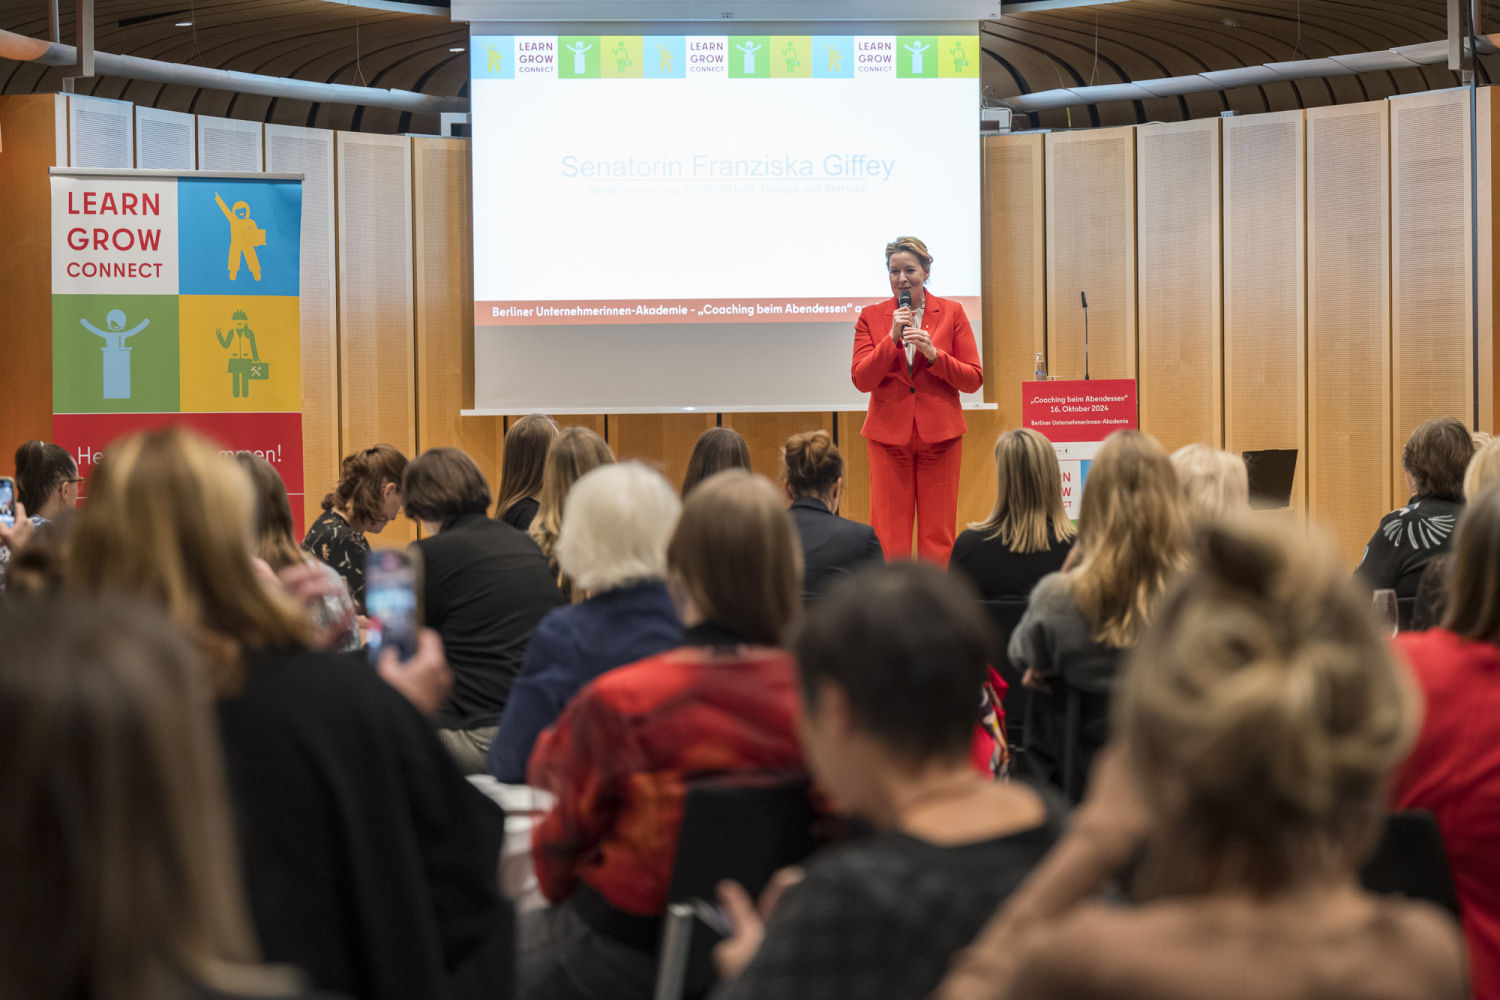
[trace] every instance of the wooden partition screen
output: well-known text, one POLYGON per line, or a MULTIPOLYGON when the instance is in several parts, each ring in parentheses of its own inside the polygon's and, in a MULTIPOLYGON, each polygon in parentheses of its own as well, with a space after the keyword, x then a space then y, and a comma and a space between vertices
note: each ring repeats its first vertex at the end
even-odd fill
POLYGON ((1225 448, 1235 454, 1264 449, 1295 449, 1299 452, 1290 508, 1305 513, 1307 477, 1306 416, 1306 346, 1305 135, 1303 110, 1223 120, 1224 368, 1225 448))
POLYGON ((321 499, 336 486, 340 458, 337 276, 335 170, 335 132, 328 130, 279 125, 265 125, 266 162, 271 172, 300 172, 304 174, 300 262, 301 375, 303 403, 304 502, 305 522, 309 526, 321 512, 321 499))
POLYGON ((1223 442, 1221 249, 1220 230, 1220 119, 1203 119, 1179 123, 1140 126, 1136 136, 1139 294, 1138 344, 1140 428, 1156 437, 1169 452, 1193 442, 1218 447, 1223 442))
POLYGON ((982 290, 984 343, 985 401, 998 404, 1001 422, 1007 426, 1020 426, 1020 382, 1034 378, 1036 355, 1046 351, 1046 266, 1044 228, 1043 138, 1041 134, 989 137, 982 140, 982 290))
POLYGON ((1089 374, 1095 378, 1128 378, 1136 376, 1135 128, 1112 128, 1045 135, 1045 173, 1048 373, 1065 378, 1082 378, 1085 373, 1085 322, 1079 292, 1089 295, 1089 374))
POLYGON ((1411 433, 1422 421, 1450 415, 1474 427, 1473 305, 1471 225, 1470 116, 1468 90, 1409 95, 1390 100, 1391 185, 1392 321, 1392 505, 1407 501, 1400 452, 1411 433))
MULTIPOLYGON (((337 140, 339 297, 341 422, 341 452, 345 454, 378 443, 390 444, 411 457, 417 450, 414 333, 411 140, 405 137, 339 132, 337 140)), ((380 546, 402 546, 416 537, 414 526, 403 516, 370 541, 380 546)))
POLYGON ((1389 109, 1386 101, 1310 109, 1306 113, 1307 185, 1307 311, 1309 507, 1313 519, 1334 535, 1351 569, 1391 502, 1390 291, 1389 109))
POLYGON ((618 459, 641 461, 661 472, 675 490, 680 490, 692 450, 699 436, 707 429, 716 426, 716 414, 712 412, 698 413, 612 415, 610 419, 610 444, 618 459))

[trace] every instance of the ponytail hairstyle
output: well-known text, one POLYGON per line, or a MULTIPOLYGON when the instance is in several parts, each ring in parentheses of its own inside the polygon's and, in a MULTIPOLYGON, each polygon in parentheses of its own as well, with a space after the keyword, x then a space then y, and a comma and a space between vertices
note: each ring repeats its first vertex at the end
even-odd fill
POLYGON ((544 467, 549 446, 559 433, 558 426, 551 417, 540 413, 533 413, 522 417, 509 427, 504 437, 499 496, 495 509, 495 516, 500 519, 516 502, 529 497, 538 497, 542 488, 544 467))
POLYGON ((1408 752, 1421 721, 1415 689, 1325 542, 1300 530, 1243 517, 1205 526, 1195 570, 1175 587, 1127 660, 1113 708, 1112 729, 1128 746, 1133 773, 1155 823, 1139 885, 1147 896, 1243 891, 1266 895, 1304 886, 1332 875, 1351 876, 1368 856, 1383 821, 1385 778, 1408 752))
POLYGON ((322 510, 328 511, 338 507, 347 508, 355 520, 371 523, 384 521, 382 494, 386 483, 393 483, 400 489, 408 459, 398 450, 387 444, 378 444, 346 456, 342 461, 339 480, 333 492, 326 495, 322 502, 322 510))
POLYGON ((821 498, 827 495, 844 473, 844 462, 828 431, 820 429, 792 436, 787 442, 782 453, 786 481, 794 499, 805 497, 821 498))
POLYGON ((41 509, 61 483, 76 479, 78 474, 77 465, 69 453, 59 445, 30 439, 19 447, 15 454, 15 464, 18 498, 29 513, 35 513, 41 509))

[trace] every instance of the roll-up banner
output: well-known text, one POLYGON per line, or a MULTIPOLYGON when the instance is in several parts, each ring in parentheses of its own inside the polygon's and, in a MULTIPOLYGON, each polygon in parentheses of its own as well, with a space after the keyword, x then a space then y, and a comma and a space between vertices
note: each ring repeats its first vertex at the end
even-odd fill
POLYGON ((1060 464, 1065 508, 1071 520, 1078 521, 1084 485, 1092 462, 1108 436, 1117 430, 1138 430, 1137 385, 1135 379, 1097 379, 1093 380, 1043 380, 1022 382, 1022 426, 1039 431, 1052 443, 1060 464))
POLYGON ((299 306, 302 175, 52 168, 53 439, 76 457, 86 497, 87 482, 110 442, 126 434, 168 424, 182 424, 210 438, 227 455, 248 451, 266 459, 283 476, 299 538, 304 528, 299 306))

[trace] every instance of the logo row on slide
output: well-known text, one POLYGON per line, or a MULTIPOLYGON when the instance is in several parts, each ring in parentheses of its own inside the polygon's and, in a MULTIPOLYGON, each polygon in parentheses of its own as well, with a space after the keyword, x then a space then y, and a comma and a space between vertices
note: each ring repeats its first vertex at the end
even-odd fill
POLYGON ((980 49, 978 36, 801 36, 735 35, 727 36, 474 36, 471 40, 471 75, 473 79, 513 79, 533 77, 568 79, 680 79, 709 76, 752 79, 847 79, 869 76, 923 79, 979 77, 980 49))

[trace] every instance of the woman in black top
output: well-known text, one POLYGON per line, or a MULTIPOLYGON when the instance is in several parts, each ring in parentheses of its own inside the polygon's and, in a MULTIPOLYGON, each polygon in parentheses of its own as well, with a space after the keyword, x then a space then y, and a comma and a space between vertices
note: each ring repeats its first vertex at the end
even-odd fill
POLYGON ((1064 507, 1060 467, 1052 444, 1038 432, 1029 429, 1015 429, 1001 434, 993 451, 998 480, 997 503, 986 520, 973 524, 956 539, 950 558, 949 570, 961 570, 973 581, 984 600, 1025 600, 1041 577, 1061 570, 1071 550, 1076 531, 1064 507))
POLYGON ((538 511, 545 462, 549 447, 560 431, 554 420, 545 414, 535 413, 522 417, 509 427, 505 435, 498 500, 495 506, 495 517, 522 532, 527 531, 538 511))
POLYGON ((786 890, 766 925, 744 890, 731 883, 721 889, 721 901, 735 923, 735 934, 716 949, 724 1000, 868 998, 920 1000, 938 984, 953 954, 970 943, 1000 904, 1057 840, 1065 818, 1061 803, 1021 783, 993 782, 970 764, 969 751, 976 713, 975 692, 985 678, 994 635, 967 586, 922 563, 900 563, 863 571, 836 585, 810 610, 796 647, 803 705, 802 744, 808 767, 841 811, 870 823, 878 832, 812 858, 803 880, 786 890))
POLYGON ((322 501, 323 512, 308 530, 301 547, 333 568, 344 578, 356 607, 363 616, 364 608, 366 561, 371 548, 365 533, 378 534, 401 510, 401 483, 407 460, 404 455, 392 446, 380 444, 347 456, 342 462, 338 484, 322 501))

